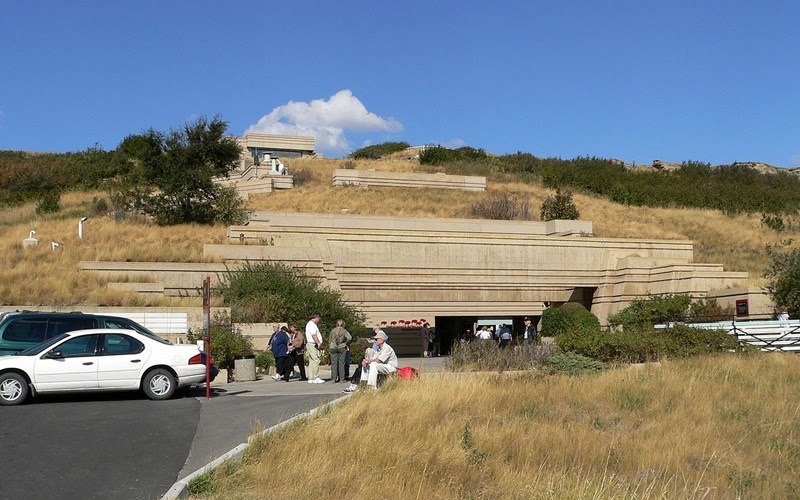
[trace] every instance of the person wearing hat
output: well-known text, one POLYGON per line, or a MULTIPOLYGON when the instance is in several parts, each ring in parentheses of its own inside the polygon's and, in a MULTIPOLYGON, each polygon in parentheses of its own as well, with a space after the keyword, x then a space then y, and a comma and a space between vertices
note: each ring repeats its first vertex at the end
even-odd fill
POLYGON ((526 316, 523 321, 525 326, 524 331, 523 338, 525 342, 537 342, 537 334, 536 329, 532 322, 531 318, 526 316))
POLYGON ((375 358, 362 360, 362 371, 360 380, 377 389, 377 380, 379 374, 389 374, 397 371, 398 365, 397 357, 393 348, 387 343, 388 337, 383 331, 379 331, 373 338, 377 345, 376 354, 375 358))

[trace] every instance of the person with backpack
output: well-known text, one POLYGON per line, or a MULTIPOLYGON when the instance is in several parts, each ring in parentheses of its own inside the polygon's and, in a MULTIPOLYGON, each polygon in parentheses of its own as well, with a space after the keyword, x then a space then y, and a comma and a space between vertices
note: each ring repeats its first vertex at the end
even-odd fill
POLYGON ((345 323, 343 319, 339 319, 335 328, 331 330, 329 338, 329 348, 331 363, 331 378, 334 383, 345 382, 345 365, 347 348, 352 341, 352 336, 349 331, 345 328, 345 323))

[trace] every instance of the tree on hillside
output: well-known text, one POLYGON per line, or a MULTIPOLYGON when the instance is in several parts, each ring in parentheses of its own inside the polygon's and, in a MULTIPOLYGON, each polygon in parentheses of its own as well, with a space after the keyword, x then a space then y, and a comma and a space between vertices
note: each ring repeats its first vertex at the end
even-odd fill
POLYGON ((790 239, 779 246, 767 246, 767 253, 772 260, 764 276, 767 281, 766 288, 775 304, 779 308, 786 306, 791 318, 800 318, 800 248, 787 248, 793 243, 790 239))
POLYGON ((568 191, 562 193, 558 188, 555 195, 547 197, 541 205, 540 214, 541 221, 546 221, 558 219, 563 220, 575 220, 579 218, 579 213, 577 208, 572 199, 572 193, 568 191))
POLYGON ((210 224, 215 222, 232 223, 242 222, 244 214, 241 199, 231 207, 229 188, 222 188, 213 182, 214 177, 225 176, 234 168, 240 154, 240 148, 234 139, 225 135, 227 123, 216 117, 211 120, 202 117, 178 129, 165 133, 150 129, 142 134, 127 136, 117 148, 118 159, 129 166, 119 180, 114 198, 117 205, 149 215, 160 225, 167 225, 191 222, 210 224))

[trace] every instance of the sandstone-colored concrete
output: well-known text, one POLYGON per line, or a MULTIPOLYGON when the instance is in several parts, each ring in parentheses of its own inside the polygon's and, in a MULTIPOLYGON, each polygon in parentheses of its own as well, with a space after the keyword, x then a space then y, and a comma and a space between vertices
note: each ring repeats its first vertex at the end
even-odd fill
POLYGON ((414 173, 408 172, 394 172, 370 170, 335 169, 332 182, 334 186, 396 187, 420 188, 453 189, 481 192, 486 190, 486 177, 437 174, 414 173))
POLYGON ((750 314, 743 316, 737 316, 736 320, 753 319, 776 319, 773 313, 776 308, 766 289, 750 287, 748 288, 732 288, 709 291, 708 297, 716 299, 718 304, 723 307, 732 307, 735 311, 736 300, 747 299, 750 314))
MULTIPOLYGON (((229 227, 230 245, 205 245, 204 254, 221 258, 232 268, 245 261, 279 261, 318 277, 364 311, 370 324, 400 318, 429 318, 432 324, 437 316, 467 316, 504 317, 540 314, 546 302, 582 301, 604 322, 608 314, 618 311, 631 301, 654 294, 683 293, 704 297, 710 290, 736 286, 747 279, 747 273, 725 272, 720 264, 694 264, 691 241, 619 239, 587 237, 591 232, 591 221, 530 222, 258 212, 247 226, 229 227), (239 244, 239 234, 245 234, 245 245, 239 244)), ((143 272, 155 273, 167 293, 191 293, 210 269, 224 264, 170 264, 138 263, 143 272)), ((133 263, 92 264, 85 267, 108 273, 129 271, 133 263)))

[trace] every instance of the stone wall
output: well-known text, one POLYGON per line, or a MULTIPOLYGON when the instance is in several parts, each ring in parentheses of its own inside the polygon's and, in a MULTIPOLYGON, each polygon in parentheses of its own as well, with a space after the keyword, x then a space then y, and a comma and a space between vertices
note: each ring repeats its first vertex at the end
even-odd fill
POLYGON ((691 241, 591 238, 591 221, 528 222, 259 212, 253 215, 248 225, 229 227, 229 245, 205 245, 205 254, 224 260, 226 264, 81 263, 84 269, 115 274, 134 271, 153 274, 168 294, 195 293, 204 274, 246 261, 279 261, 293 266, 309 275, 324 279, 328 286, 342 292, 346 300, 362 308, 371 324, 400 317, 433 319, 437 316, 507 316, 538 315, 546 302, 582 301, 604 322, 608 314, 616 312, 635 299, 663 293, 686 293, 703 297, 711 290, 735 286, 747 280, 747 273, 725 272, 721 265, 694 263, 691 241), (245 245, 239 244, 239 234, 245 234, 245 245))
POLYGON ((422 188, 453 189, 482 192, 486 190, 486 178, 475 176, 447 175, 442 173, 433 174, 346 169, 336 169, 333 174, 333 186, 340 186, 400 187, 407 188, 422 188))

